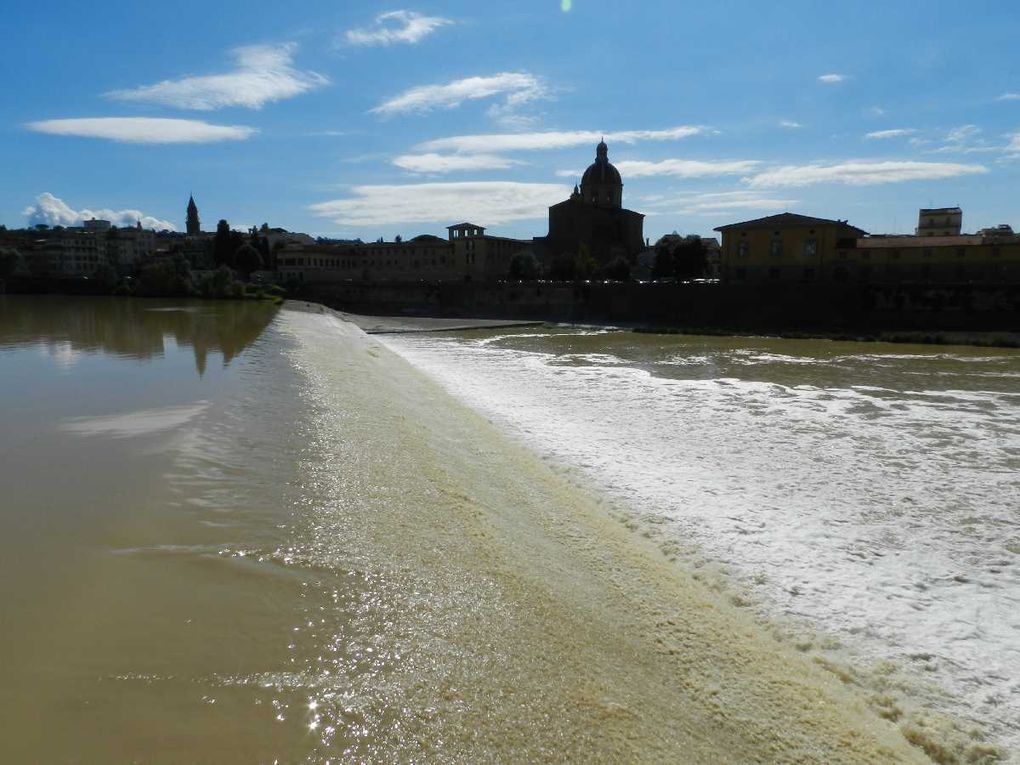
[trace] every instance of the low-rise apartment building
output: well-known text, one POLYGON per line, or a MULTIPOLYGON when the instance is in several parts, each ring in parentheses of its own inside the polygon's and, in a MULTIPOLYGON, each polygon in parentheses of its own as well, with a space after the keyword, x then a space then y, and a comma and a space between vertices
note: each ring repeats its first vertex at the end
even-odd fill
POLYGON ((409 240, 381 241, 370 243, 310 244, 288 243, 277 252, 277 269, 282 280, 306 283, 325 283, 351 281, 480 281, 505 278, 513 255, 530 248, 532 242, 486 235, 483 227, 468 223, 448 227, 448 239, 426 234, 409 240))
POLYGON ((843 220, 832 220, 799 215, 787 212, 780 214, 715 228, 722 236, 720 259, 720 277, 727 282, 812 281, 828 278, 838 252, 853 248, 851 244, 867 233, 843 220))
POLYGON ((959 234, 962 211, 958 207, 920 210, 918 231, 939 231, 922 235, 870 235, 842 220, 829 220, 787 213, 719 227, 722 237, 722 279, 730 283, 753 282, 845 283, 980 284, 1020 283, 1020 238, 1006 225, 970 234, 959 234))

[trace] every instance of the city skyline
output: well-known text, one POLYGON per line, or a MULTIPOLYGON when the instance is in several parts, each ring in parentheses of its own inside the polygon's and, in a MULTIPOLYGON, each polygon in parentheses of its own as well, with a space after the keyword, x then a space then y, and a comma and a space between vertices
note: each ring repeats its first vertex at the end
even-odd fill
POLYGON ((1019 24, 1006 3, 989 3, 985 12, 958 19, 949 3, 928 3, 923 15, 905 1, 863 11, 834 10, 796 1, 762 16, 748 1, 709 9, 656 1, 625 9, 600 2, 556 0, 492 8, 461 2, 400 5, 306 3, 299 11, 266 4, 220 3, 214 13, 191 1, 166 9, 109 3, 91 11, 87 24, 67 24, 68 3, 39 8, 18 1, 9 14, 12 42, 0 56, 10 81, 8 117, 0 127, 6 183, 0 184, 0 222, 14 228, 34 222, 72 225, 90 216, 184 230, 183 200, 193 192, 209 231, 221 217, 238 229, 262 223, 334 237, 412 236, 467 219, 503 236, 542 236, 549 206, 566 199, 603 135, 624 179, 624 206, 646 214, 646 234, 653 239, 675 229, 709 236, 716 225, 791 210, 809 215, 845 218, 871 232, 912 232, 918 207, 961 205, 966 230, 1020 221, 1014 190, 1020 177, 1020 75, 1009 43, 1019 24))

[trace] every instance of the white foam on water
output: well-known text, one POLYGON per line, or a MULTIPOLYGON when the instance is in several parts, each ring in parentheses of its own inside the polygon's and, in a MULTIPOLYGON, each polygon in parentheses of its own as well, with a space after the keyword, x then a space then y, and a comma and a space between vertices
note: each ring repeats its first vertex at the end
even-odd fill
POLYGON ((163 432, 181 427, 203 413, 209 407, 209 402, 201 401, 194 404, 172 406, 104 416, 67 418, 59 425, 63 431, 83 436, 105 436, 115 438, 126 438, 163 432))
POLYGON ((749 370, 745 376, 706 378, 704 348, 692 346, 688 357, 680 339, 654 363, 629 364, 587 340, 584 354, 545 350, 537 334, 521 343, 521 334, 476 340, 444 336, 387 336, 382 342, 440 381, 449 390, 550 457, 577 468, 630 508, 635 520, 680 543, 692 542, 753 594, 766 613, 800 621, 840 640, 854 656, 873 662, 888 661, 948 692, 928 699, 948 712, 980 721, 1015 752, 1020 750, 1020 449, 1020 394, 1007 390, 925 388, 912 365, 924 362, 926 381, 961 375, 977 364, 972 381, 989 374, 1014 375, 1020 368, 1020 356, 863 353, 814 357, 741 348, 731 340, 711 357, 744 374, 743 366, 784 364, 788 370, 843 364, 839 382, 786 384, 749 370), (677 378, 678 368, 687 365, 702 379, 677 378), (881 367, 882 377, 872 380, 871 367, 881 367))

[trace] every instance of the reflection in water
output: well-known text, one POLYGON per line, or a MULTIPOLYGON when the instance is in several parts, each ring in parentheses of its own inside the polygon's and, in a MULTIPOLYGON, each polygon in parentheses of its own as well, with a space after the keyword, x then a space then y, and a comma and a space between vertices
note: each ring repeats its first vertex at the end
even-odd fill
POLYGON ((172 337, 178 347, 193 348, 196 367, 200 375, 204 373, 209 352, 221 352, 224 365, 228 364, 260 335, 276 313, 276 306, 263 302, 241 301, 207 302, 93 298, 0 296, 0 348, 44 344, 59 366, 70 367, 82 353, 105 353, 131 358, 147 360, 164 356, 166 337, 172 337))

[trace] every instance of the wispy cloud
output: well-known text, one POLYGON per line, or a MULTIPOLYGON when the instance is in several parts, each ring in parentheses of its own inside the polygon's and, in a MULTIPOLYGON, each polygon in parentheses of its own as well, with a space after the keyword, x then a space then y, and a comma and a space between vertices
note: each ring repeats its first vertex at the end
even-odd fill
POLYGON ((153 103, 191 110, 210 110, 236 106, 257 109, 268 103, 293 97, 315 88, 326 85, 329 81, 325 76, 309 71, 299 71, 293 67, 293 54, 297 47, 293 43, 281 45, 259 45, 236 48, 231 52, 237 63, 236 69, 222 74, 191 76, 126 90, 118 90, 107 93, 108 97, 120 100, 153 103))
POLYGON ((311 211, 342 226, 387 226, 397 223, 444 223, 467 219, 483 225, 497 225, 508 221, 546 218, 549 206, 566 199, 570 192, 568 187, 556 184, 501 182, 430 183, 399 185, 370 185, 353 187, 351 197, 311 205, 311 211))
POLYGON ((824 84, 839 84, 844 82, 848 79, 846 75, 835 73, 828 73, 817 77, 818 81, 824 84))
POLYGON ((413 11, 397 10, 377 15, 371 27, 351 29, 345 32, 340 41, 350 45, 364 46, 402 44, 416 44, 430 35, 443 26, 453 24, 451 19, 435 16, 427 16, 413 11))
POLYGON ((983 130, 976 125, 968 124, 951 129, 941 138, 929 140, 919 139, 913 144, 921 147, 928 146, 928 153, 943 154, 961 154, 998 153, 1007 151, 1007 147, 1003 146, 1000 141, 990 142, 982 136, 983 130))
POLYGON ((257 131, 251 127, 217 125, 195 120, 162 118, 120 117, 105 117, 101 118, 70 118, 39 121, 29 123, 25 126, 34 131, 57 135, 99 138, 127 143, 154 144, 203 143, 247 139, 257 131))
POLYGON ((482 154, 474 155, 460 154, 446 155, 435 153, 424 154, 411 154, 398 156, 391 161, 393 165, 415 173, 445 173, 457 171, 469 171, 507 169, 522 163, 499 155, 491 154, 482 154))
POLYGON ((765 171, 744 179, 751 188, 788 187, 798 187, 825 183, 849 185, 873 185, 922 180, 936 180, 988 172, 986 168, 979 165, 910 161, 850 161, 833 164, 788 165, 765 171))
POLYGON ((779 126, 786 129, 797 129, 804 128, 802 124, 796 121, 792 120, 784 119, 779 122, 779 126))
POLYGON ((390 116, 408 113, 423 113, 436 109, 449 109, 457 107, 466 101, 502 97, 505 109, 518 108, 527 103, 547 97, 548 91, 543 81, 535 75, 525 72, 503 72, 495 75, 464 78, 443 84, 420 86, 409 89, 398 95, 385 101, 370 111, 383 116, 390 116))
POLYGON ((996 100, 999 101, 1016 101, 1020 100, 1020 93, 1012 92, 1006 92, 999 96, 996 100))
POLYGON ((683 194, 675 196, 653 196, 645 197, 641 200, 648 209, 654 210, 658 214, 682 214, 695 215, 738 210, 779 211, 791 208, 799 203, 798 199, 772 197, 749 191, 734 191, 692 194, 683 194))
POLYGON ((516 133, 464 135, 437 139, 420 144, 418 148, 425 151, 450 151, 470 154, 561 149, 588 145, 593 146, 603 138, 609 143, 633 144, 642 141, 657 141, 678 140, 692 136, 715 132, 705 126, 679 126, 662 130, 633 130, 601 133, 593 130, 551 131, 516 133))
POLYGON ((889 129, 870 132, 865 135, 865 138, 871 140, 879 140, 910 136, 916 133, 917 129, 907 128, 899 128, 897 129, 889 129))
POLYGON ((964 143, 975 137, 983 131, 977 126, 972 124, 968 124, 951 129, 946 136, 946 141, 953 143, 964 143))
POLYGON ((75 226, 93 218, 107 220, 118 226, 133 226, 140 221, 144 228, 156 230, 176 230, 174 223, 148 215, 137 209, 114 210, 105 208, 75 210, 61 199, 48 192, 36 196, 36 203, 22 210, 30 225, 45 224, 52 226, 75 226))
POLYGON ((625 177, 634 178, 665 176, 684 178, 693 178, 739 174, 753 171, 761 162, 750 160, 730 160, 708 161, 677 159, 667 159, 659 161, 622 161, 615 163, 617 168, 625 177))

